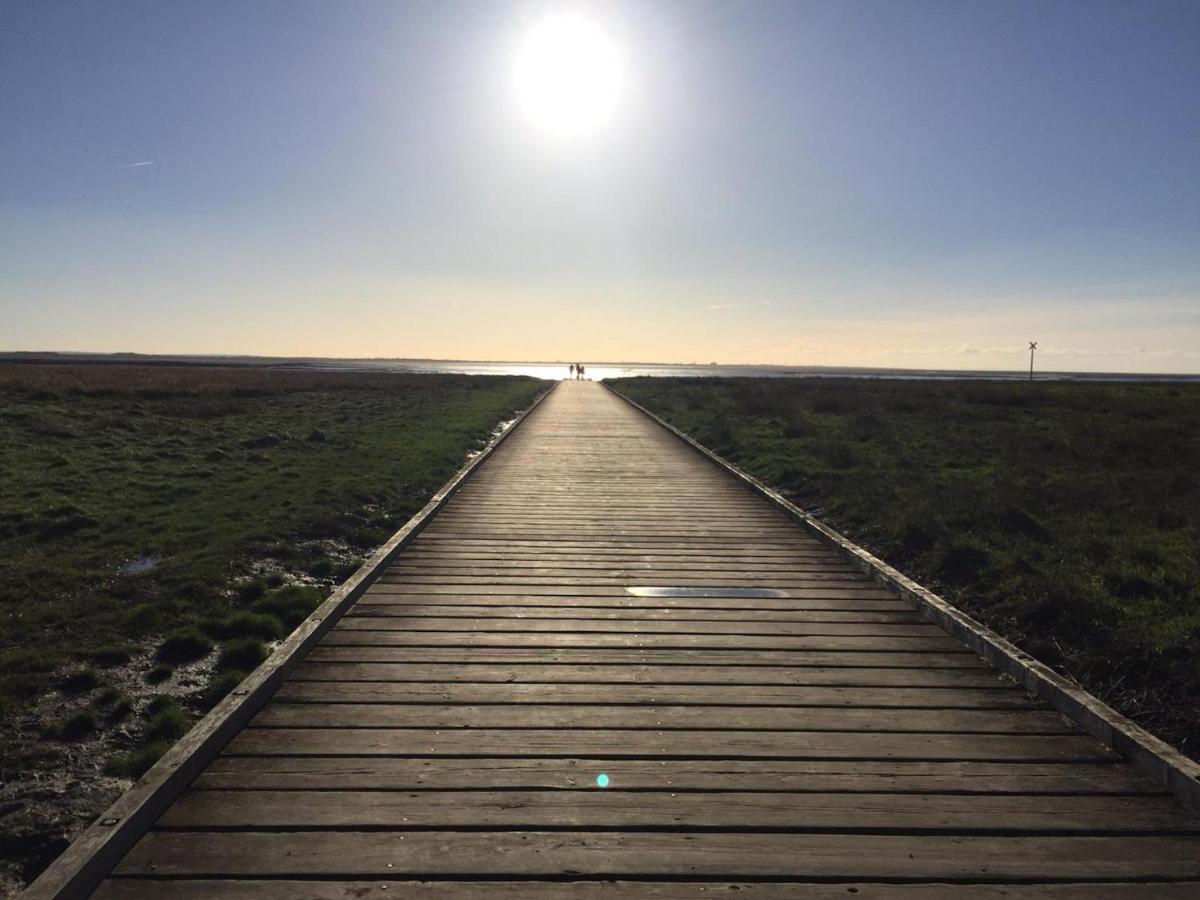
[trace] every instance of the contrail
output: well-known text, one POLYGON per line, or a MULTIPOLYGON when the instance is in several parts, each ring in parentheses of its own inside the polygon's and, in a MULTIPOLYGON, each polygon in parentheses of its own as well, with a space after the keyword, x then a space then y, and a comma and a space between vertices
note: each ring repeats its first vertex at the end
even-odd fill
POLYGON ((149 166, 154 164, 154 160, 148 160, 131 163, 121 167, 126 168, 142 167, 149 166))

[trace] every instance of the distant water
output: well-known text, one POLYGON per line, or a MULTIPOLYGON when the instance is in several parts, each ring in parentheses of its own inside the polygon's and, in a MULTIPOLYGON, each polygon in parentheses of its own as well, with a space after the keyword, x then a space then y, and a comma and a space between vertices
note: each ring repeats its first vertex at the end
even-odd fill
MULTIPOLYGON (((1026 381, 1029 372, 920 370, 823 367, 799 367, 699 364, 585 363, 585 373, 588 380, 596 380, 643 376, 668 377, 784 377, 892 379, 901 380, 987 380, 1026 381)), ((555 380, 569 377, 569 363, 542 363, 403 360, 329 360, 319 362, 321 366, 423 373, 446 373, 484 375, 522 375, 555 380)), ((1159 375, 1099 373, 1039 372, 1034 377, 1040 381, 1161 381, 1200 382, 1200 375, 1159 375)))
MULTIPOLYGON (((568 378, 570 363, 383 359, 292 358, 241 356, 209 356, 14 352, 0 354, 0 360, 40 362, 275 366, 289 368, 487 375, 522 375, 554 380, 568 378)), ((587 379, 595 380, 640 376, 675 377, 785 377, 920 380, 982 380, 1023 381, 1028 378, 1028 371, 940 370, 885 369, 846 367, 628 363, 584 362, 587 379)), ((1200 382, 1200 375, 1048 372, 1036 372, 1036 380, 1043 381, 1200 382)))

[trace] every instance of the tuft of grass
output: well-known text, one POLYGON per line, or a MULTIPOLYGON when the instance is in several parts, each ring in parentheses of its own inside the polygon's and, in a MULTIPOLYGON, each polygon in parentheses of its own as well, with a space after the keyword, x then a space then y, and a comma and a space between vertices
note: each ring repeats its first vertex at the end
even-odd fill
POLYGON ((125 698, 123 693, 117 688, 113 686, 107 686, 95 697, 93 702, 95 706, 103 708, 113 706, 125 698))
POLYGON ((174 673, 174 667, 161 663, 155 665, 145 673, 145 680, 152 685, 157 685, 171 678, 174 673))
POLYGON ((151 768, 170 748, 175 741, 169 740, 164 740, 138 747, 130 751, 117 754, 105 766, 106 773, 119 777, 138 778, 151 768))
POLYGON ((107 712, 106 717, 109 722, 114 724, 124 720, 132 714, 133 710, 133 704, 128 698, 122 698, 112 705, 107 712))
POLYGON ((119 620, 118 628, 121 633, 135 637, 151 634, 160 630, 163 626, 163 614, 153 604, 143 603, 128 610, 119 620))
POLYGON ((105 668, 110 668, 125 665, 131 660, 136 650, 134 646, 122 643, 109 645, 96 650, 91 657, 92 664, 105 668))
POLYGON ((233 639, 224 645, 215 667, 219 672, 236 671, 252 671, 266 659, 268 654, 266 647, 260 639, 252 637, 243 637, 233 639))
POLYGON ((201 702, 205 710, 212 709, 244 680, 248 673, 237 669, 230 670, 218 673, 210 681, 202 695, 201 702))
POLYGON ((111 724, 121 721, 128 717, 133 712, 133 706, 131 701, 124 693, 114 686, 108 686, 101 691, 93 701, 93 706, 103 714, 105 719, 111 724))
POLYGON ((249 636, 267 640, 276 640, 288 631, 277 617, 268 613, 254 611, 252 612, 241 612, 215 623, 211 631, 216 637, 223 639, 249 636))
POLYGON ((158 648, 156 655, 160 661, 177 665, 196 661, 207 655, 212 649, 212 641, 198 629, 194 627, 188 627, 171 632, 158 648))
POLYGON ((169 701, 162 704, 155 709, 147 722, 143 731, 143 741, 147 743, 156 743, 162 741, 175 741, 187 733, 191 724, 189 717, 181 707, 174 701, 169 701))
POLYGON ((97 672, 90 668, 85 668, 75 672, 68 676, 62 681, 60 686, 63 693, 72 696, 78 695, 89 692, 99 686, 101 680, 97 672))
POLYGON ((72 741, 81 740, 95 734, 98 729, 98 724, 94 714, 88 711, 81 711, 66 719, 55 731, 55 736, 63 740, 72 741))
POLYGON ((252 605, 251 610, 256 613, 267 614, 284 623, 289 631, 294 628, 314 611, 324 599, 324 592, 317 588, 297 585, 291 585, 274 590, 261 600, 252 605))
POLYGON ((264 596, 267 590, 267 580, 263 578, 254 578, 243 582, 237 586, 237 592, 239 599, 243 602, 251 602, 264 596))
POLYGON ((314 578, 328 578, 332 576, 335 570, 335 566, 334 561, 324 556, 312 563, 307 569, 307 573, 314 578))

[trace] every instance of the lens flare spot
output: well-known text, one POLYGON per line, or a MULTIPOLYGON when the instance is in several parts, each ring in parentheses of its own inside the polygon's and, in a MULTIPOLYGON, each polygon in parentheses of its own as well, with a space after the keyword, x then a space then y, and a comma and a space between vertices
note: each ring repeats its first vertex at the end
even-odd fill
POLYGON ((601 773, 597 776, 596 781, 597 785, 601 788, 606 788, 609 784, 609 775, 601 773))

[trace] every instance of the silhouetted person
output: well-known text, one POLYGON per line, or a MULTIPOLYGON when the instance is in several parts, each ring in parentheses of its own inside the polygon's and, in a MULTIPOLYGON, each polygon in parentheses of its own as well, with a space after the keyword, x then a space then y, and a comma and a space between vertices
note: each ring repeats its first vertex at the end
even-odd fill
POLYGON ((571 378, 574 378, 576 373, 576 364, 572 363, 569 367, 570 375, 571 378))
POLYGON ((577 373, 579 378, 582 379, 584 378, 585 368, 582 364, 577 364, 577 373))

